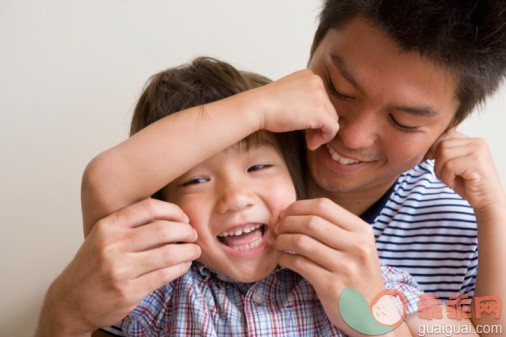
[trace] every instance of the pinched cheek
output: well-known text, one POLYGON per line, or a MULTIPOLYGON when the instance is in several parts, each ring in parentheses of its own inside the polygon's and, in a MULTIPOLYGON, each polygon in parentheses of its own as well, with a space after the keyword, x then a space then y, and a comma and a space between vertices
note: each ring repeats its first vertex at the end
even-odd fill
POLYGON ((292 203, 296 201, 296 193, 293 184, 284 188, 272 189, 268 197, 268 200, 272 208, 279 212, 280 210, 285 208, 292 203))

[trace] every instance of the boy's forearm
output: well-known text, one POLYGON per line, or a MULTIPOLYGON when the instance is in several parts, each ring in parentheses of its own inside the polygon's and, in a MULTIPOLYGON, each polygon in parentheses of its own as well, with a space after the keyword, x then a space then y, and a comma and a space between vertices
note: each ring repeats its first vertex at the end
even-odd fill
POLYGON ((140 200, 145 199, 188 170, 211 156, 241 140, 261 127, 260 103, 255 95, 248 91, 228 98, 173 114, 154 123, 120 144, 104 152, 92 160, 83 174, 82 189, 82 204, 85 234, 87 235, 97 221, 107 215, 140 200))

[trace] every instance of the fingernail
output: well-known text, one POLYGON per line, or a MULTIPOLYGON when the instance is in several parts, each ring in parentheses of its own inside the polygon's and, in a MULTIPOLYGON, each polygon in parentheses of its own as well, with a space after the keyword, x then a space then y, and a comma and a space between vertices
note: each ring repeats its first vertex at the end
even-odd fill
POLYGON ((285 213, 286 209, 284 209, 280 211, 279 215, 279 219, 284 219, 285 215, 285 213))

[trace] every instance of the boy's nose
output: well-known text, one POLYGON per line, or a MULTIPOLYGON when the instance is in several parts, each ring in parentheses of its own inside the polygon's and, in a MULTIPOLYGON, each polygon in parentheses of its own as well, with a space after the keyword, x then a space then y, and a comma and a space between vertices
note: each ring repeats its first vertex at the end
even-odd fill
POLYGON ((254 198, 252 193, 246 189, 242 188, 235 188, 233 189, 229 189, 225 191, 221 194, 220 198, 217 203, 217 211, 220 213, 235 212, 239 212, 249 208, 253 206, 254 202, 254 198))

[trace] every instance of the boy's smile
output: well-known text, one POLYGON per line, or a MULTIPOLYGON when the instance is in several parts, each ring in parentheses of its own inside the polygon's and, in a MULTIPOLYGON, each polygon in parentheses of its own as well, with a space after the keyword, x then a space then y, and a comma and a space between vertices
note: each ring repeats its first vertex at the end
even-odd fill
POLYGON ((190 218, 190 223, 197 231, 199 236, 197 242, 203 251, 198 261, 215 271, 240 282, 255 282, 266 276, 276 268, 280 253, 275 251, 272 245, 274 230, 280 211, 296 200, 296 193, 287 167, 283 158, 270 135, 263 135, 258 140, 246 140, 223 151, 203 162, 184 174, 166 187, 164 194, 166 200, 178 204, 190 218))
POLYGON ((231 249, 230 254, 236 254, 243 257, 252 256, 264 249, 267 242, 265 239, 264 234, 266 233, 264 224, 256 223, 258 224, 250 223, 251 224, 241 225, 225 231, 217 236, 220 241, 225 247, 223 249, 231 249))

